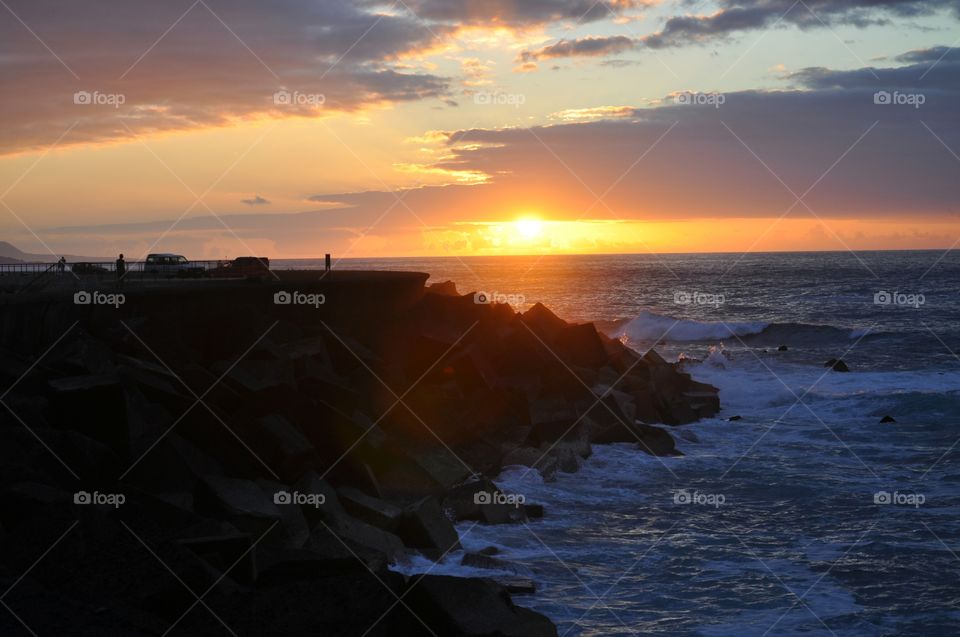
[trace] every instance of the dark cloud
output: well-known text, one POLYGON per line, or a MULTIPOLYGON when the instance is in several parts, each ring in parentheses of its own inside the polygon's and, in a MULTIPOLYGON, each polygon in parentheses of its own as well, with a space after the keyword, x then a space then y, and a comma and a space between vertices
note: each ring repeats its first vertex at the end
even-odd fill
POLYGON ((587 37, 571 40, 563 39, 553 44, 531 51, 522 51, 517 58, 517 62, 533 62, 548 59, 571 57, 596 57, 612 55, 635 48, 637 42, 631 38, 624 36, 613 36, 609 37, 587 37))
MULTIPOLYGON (((654 0, 540 0, 407 0, 406 5, 419 16, 428 20, 470 25, 504 24, 514 26, 529 26, 559 21, 590 22, 620 16, 626 12, 656 4, 654 0)), ((389 4, 381 2, 371 4, 389 4)))
POLYGON ((105 0, 70 4, 51 0, 8 0, 9 7, 35 34, 4 10, 0 26, 0 86, 5 96, 0 105, 0 119, 5 123, 0 153, 50 145, 70 125, 77 124, 61 144, 107 140, 127 136, 126 126, 140 133, 227 124, 240 118, 267 113, 277 116, 318 116, 327 111, 350 111, 372 104, 445 97, 449 81, 428 73, 408 71, 392 63, 400 56, 433 48, 454 29, 441 24, 428 29, 413 15, 371 13, 346 0, 279 0, 268 3, 251 0, 209 0, 194 5, 193 0, 160 3, 147 0, 105 0), (286 90, 294 98, 278 102, 273 94, 286 90))
POLYGON ((247 199, 243 199, 239 202, 251 206, 263 205, 267 205, 271 203, 270 201, 258 195, 255 196, 255 197, 247 199))
POLYGON ((667 48, 702 43, 744 31, 771 27, 779 24, 810 28, 843 24, 861 27, 888 23, 895 18, 903 19, 930 15, 943 10, 951 10, 956 17, 960 12, 960 3, 956 0, 851 0, 840 2, 833 0, 808 0, 798 3, 793 0, 721 0, 719 11, 709 15, 686 15, 669 18, 661 30, 643 38, 644 43, 651 48, 667 48))
MULTIPOLYGON (((417 236, 427 227, 447 227, 458 222, 500 221, 514 210, 538 210, 553 219, 672 219, 777 217, 792 208, 790 218, 814 218, 790 193, 806 194, 804 201, 822 218, 953 220, 960 191, 955 154, 960 152, 960 54, 944 48, 905 54, 917 62, 907 66, 840 71, 813 68, 788 76, 789 90, 728 92, 718 107, 667 99, 659 106, 635 109, 614 119, 529 128, 473 129, 447 132, 446 158, 434 167, 449 170, 483 171, 492 177, 486 185, 422 187, 406 192, 321 193, 309 198, 330 206, 322 211, 294 214, 251 214, 223 217, 240 237, 273 241, 279 253, 308 254, 319 241, 332 253, 344 254, 359 237, 384 242, 417 236), (878 91, 922 92, 926 99, 919 109, 907 104, 875 103, 878 91), (904 78, 918 78, 942 57, 917 91, 904 78)), ((156 237, 172 220, 145 225, 104 228, 63 228, 43 232, 54 240, 72 241, 85 236, 156 237)), ((198 215, 184 219, 172 241, 223 234, 223 225, 210 216, 198 215)))

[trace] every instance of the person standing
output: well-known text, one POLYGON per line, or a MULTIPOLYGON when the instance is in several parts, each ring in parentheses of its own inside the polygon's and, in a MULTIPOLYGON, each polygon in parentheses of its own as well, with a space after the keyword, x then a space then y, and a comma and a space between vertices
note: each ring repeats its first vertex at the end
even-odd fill
POLYGON ((117 279, 117 283, 118 287, 121 287, 126 271, 126 264, 124 259, 124 255, 120 253, 118 258, 115 263, 115 268, 117 279))
POLYGON ((66 263, 65 257, 61 256, 58 261, 57 264, 57 270, 60 275, 64 274, 66 263))

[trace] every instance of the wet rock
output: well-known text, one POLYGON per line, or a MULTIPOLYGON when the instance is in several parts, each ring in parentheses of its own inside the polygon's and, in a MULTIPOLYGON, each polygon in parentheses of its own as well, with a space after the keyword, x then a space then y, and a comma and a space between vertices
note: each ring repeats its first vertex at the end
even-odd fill
POLYGON ((468 552, 462 557, 460 565, 480 569, 496 570, 518 575, 526 574, 526 570, 520 566, 504 560, 474 552, 468 552))
POLYGON ((497 584, 505 589, 510 595, 527 595, 536 593, 536 587, 535 583, 532 579, 521 577, 492 577, 491 579, 497 584))
POLYGON ((880 420, 880 424, 895 423, 897 422, 896 419, 891 416, 887 415, 880 420))
POLYGON ((692 431, 685 429, 680 432, 680 437, 689 442, 695 443, 699 443, 700 441, 697 435, 692 431))
POLYGON ((407 546, 418 549, 426 555, 434 559, 438 559, 450 551, 460 547, 459 536, 449 519, 445 517, 436 498, 432 497, 427 497, 405 508, 398 531, 399 536, 407 546))
POLYGON ((465 636, 556 637, 557 630, 547 618, 537 613, 514 605, 505 589, 491 580, 428 575, 413 583, 406 598, 412 610, 418 616, 438 634, 465 636))
POLYGON ((738 415, 735 415, 728 418, 728 422, 733 422, 742 420, 742 416, 738 415))
POLYGON ((776 351, 783 352, 789 351, 789 350, 788 346, 784 345, 780 345, 776 351))
POLYGON ((833 367, 838 361, 839 360, 835 358, 831 358, 825 362, 823 366, 829 368, 833 367))
POLYGON ((850 370, 848 366, 842 359, 838 359, 831 367, 832 370, 838 372, 849 372, 850 370))

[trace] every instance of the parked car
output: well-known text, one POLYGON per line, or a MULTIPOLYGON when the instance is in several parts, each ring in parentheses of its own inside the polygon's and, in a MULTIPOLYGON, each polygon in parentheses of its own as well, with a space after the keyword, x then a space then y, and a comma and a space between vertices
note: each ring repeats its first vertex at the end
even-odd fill
POLYGON ((193 264, 181 255, 166 253, 156 253, 147 255, 143 268, 144 274, 158 275, 170 277, 197 277, 202 276, 205 270, 204 266, 193 264))
POLYGON ((79 262, 71 265, 71 270, 74 274, 81 275, 97 275, 106 274, 110 271, 103 264, 99 264, 84 262, 79 262))
POLYGON ((238 257, 230 261, 224 263, 209 272, 209 276, 217 278, 234 278, 263 279, 267 277, 269 273, 269 259, 265 257, 251 257, 238 257))

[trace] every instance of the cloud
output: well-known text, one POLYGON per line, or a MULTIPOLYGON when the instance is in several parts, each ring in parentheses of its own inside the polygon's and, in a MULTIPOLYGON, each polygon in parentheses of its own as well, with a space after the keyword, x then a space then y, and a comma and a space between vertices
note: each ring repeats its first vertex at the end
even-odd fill
POLYGON ((526 63, 550 59, 570 57, 599 57, 612 55, 634 48, 637 44, 634 39, 624 36, 613 36, 609 37, 587 37, 571 40, 563 39, 555 43, 536 50, 524 50, 518 56, 516 61, 526 63))
POLYGON ((849 25, 861 27, 888 23, 891 18, 912 18, 930 15, 943 10, 952 10, 956 17, 960 12, 960 4, 955 0, 852 0, 845 2, 830 0, 808 0, 800 4, 791 0, 721 0, 719 10, 709 15, 689 15, 670 17, 660 31, 646 36, 642 40, 648 47, 657 49, 698 44, 744 31, 772 27, 780 24, 797 26, 801 28, 817 28, 833 25, 849 25))
POLYGON ((631 10, 641 9, 658 3, 654 0, 605 0, 601 2, 592 0, 407 0, 406 4, 416 14, 424 19, 441 22, 471 25, 506 25, 514 27, 536 26, 552 22, 571 21, 584 23, 621 17, 631 10))
POLYGON ((581 109, 567 109, 550 115, 550 119, 565 122, 592 121, 608 119, 635 117, 637 110, 635 107, 627 106, 601 106, 581 109))
MULTIPOLYGON (((434 132, 422 136, 421 142, 439 147, 442 160, 415 168, 450 177, 448 185, 422 187, 403 192, 330 193, 319 188, 311 198, 325 209, 297 214, 254 214, 222 216, 244 240, 266 239, 286 254, 306 254, 321 241, 325 251, 343 255, 361 235, 387 246, 415 245, 425 231, 507 219, 534 210, 548 218, 641 221, 745 218, 817 220, 805 205, 828 223, 851 219, 955 223, 960 191, 955 154, 960 151, 960 52, 950 48, 905 54, 915 62, 909 66, 852 70, 805 69, 785 78, 785 90, 751 90, 726 93, 722 105, 679 103, 667 99, 653 107, 601 106, 558 114, 557 125, 434 132), (914 92, 903 78, 921 76, 941 55, 943 59, 924 78, 925 103, 918 108, 908 104, 876 104, 876 91, 914 92), (488 179, 457 182, 457 175, 485 175, 488 179)), ((170 219, 150 226, 103 229, 79 228, 42 231, 57 240, 81 236, 154 236, 170 225, 170 219)), ((202 216, 186 218, 170 241, 224 232, 218 220, 202 216)))
POLYGON ((426 28, 414 15, 369 12, 347 0, 278 0, 268 3, 251 0, 209 0, 203 3, 132 0, 98 0, 80 4, 41 0, 9 0, 9 7, 25 24, 9 16, 0 22, 0 82, 6 87, 0 110, 4 128, 0 154, 48 146, 73 124, 61 145, 107 141, 130 136, 126 128, 145 133, 226 125, 252 117, 315 117, 387 103, 448 97, 449 80, 430 73, 406 70, 398 60, 438 47, 455 29, 442 24, 426 28), (287 91, 296 97, 285 102, 274 99, 277 91, 287 91))
POLYGON ((270 201, 258 195, 253 198, 243 199, 239 202, 249 206, 266 205, 271 203, 270 201))

